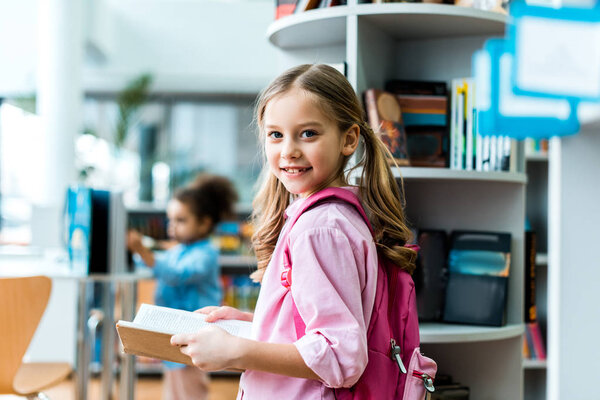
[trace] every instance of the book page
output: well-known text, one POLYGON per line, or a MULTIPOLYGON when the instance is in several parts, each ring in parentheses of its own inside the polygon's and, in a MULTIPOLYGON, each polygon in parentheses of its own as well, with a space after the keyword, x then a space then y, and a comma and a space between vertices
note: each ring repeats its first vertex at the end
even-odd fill
POLYGON ((246 321, 236 320, 221 320, 211 323, 205 321, 205 315, 187 311, 146 304, 142 304, 133 322, 136 325, 152 330, 170 334, 187 333, 192 333, 197 331, 206 326, 214 325, 218 326, 233 335, 247 338, 251 338, 251 323, 246 321))

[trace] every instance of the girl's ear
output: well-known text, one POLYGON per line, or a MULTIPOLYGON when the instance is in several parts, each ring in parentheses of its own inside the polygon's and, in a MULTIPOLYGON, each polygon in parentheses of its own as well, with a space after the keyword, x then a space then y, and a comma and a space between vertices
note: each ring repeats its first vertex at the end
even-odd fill
POLYGON ((357 124, 353 124, 344 134, 343 143, 342 153, 344 156, 348 156, 352 155, 355 151, 358 145, 360 136, 360 129, 357 124))

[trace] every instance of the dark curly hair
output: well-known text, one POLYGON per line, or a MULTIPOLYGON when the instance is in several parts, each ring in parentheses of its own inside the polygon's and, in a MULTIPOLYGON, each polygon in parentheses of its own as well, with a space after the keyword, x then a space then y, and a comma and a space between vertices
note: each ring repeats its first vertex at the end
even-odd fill
POLYGON ((203 173, 198 176, 192 183, 176 191, 173 198, 188 206, 190 210, 198 220, 208 217, 212 220, 211 232, 220 221, 234 217, 235 214, 234 207, 238 199, 238 195, 233 184, 228 178, 221 176, 203 173))

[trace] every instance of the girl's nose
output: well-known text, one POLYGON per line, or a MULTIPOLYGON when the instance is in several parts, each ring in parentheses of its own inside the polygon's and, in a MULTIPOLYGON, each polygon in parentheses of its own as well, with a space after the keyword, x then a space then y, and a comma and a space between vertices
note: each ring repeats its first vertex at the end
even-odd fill
POLYGON ((284 140, 281 153, 281 157, 285 159, 294 159, 299 158, 301 154, 300 150, 296 144, 294 140, 289 139, 285 140, 284 140))

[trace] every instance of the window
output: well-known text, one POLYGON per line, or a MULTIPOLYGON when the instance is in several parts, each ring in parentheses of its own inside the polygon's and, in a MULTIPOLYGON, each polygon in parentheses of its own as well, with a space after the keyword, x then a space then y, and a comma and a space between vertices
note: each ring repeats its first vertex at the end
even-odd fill
POLYGON ((38 171, 43 168, 42 135, 39 118, 34 114, 7 102, 2 102, 0 106, 0 244, 29 244, 31 240, 31 233, 30 224, 32 209, 32 205, 39 196, 40 184, 38 171))

